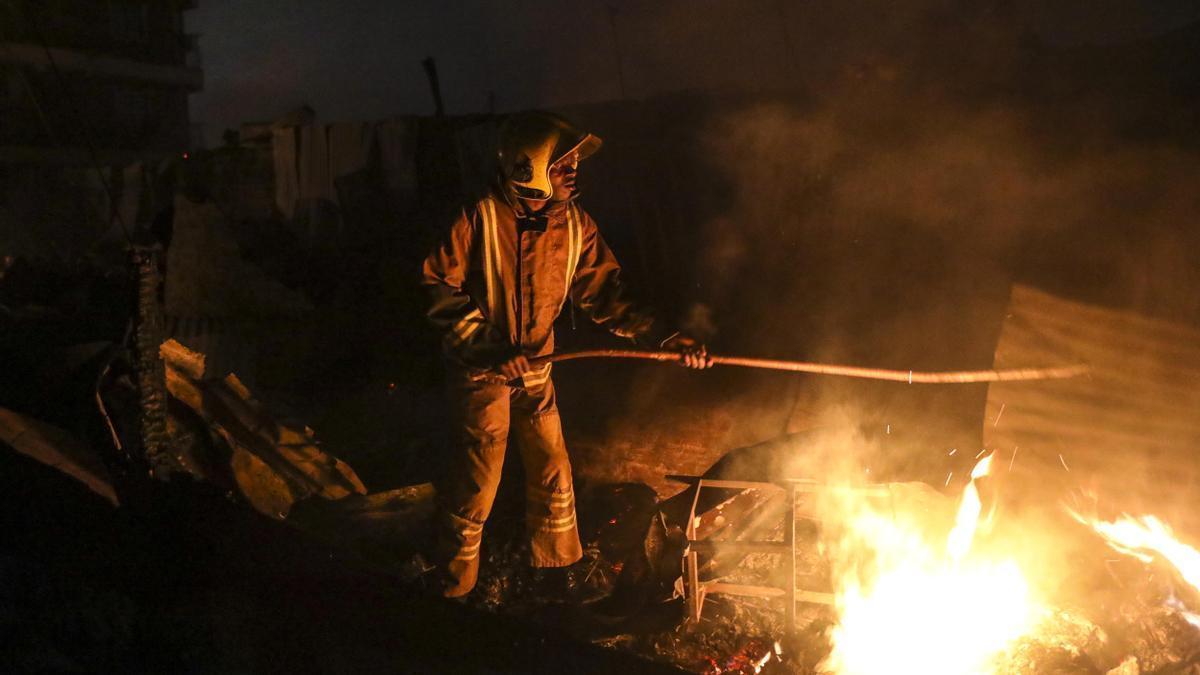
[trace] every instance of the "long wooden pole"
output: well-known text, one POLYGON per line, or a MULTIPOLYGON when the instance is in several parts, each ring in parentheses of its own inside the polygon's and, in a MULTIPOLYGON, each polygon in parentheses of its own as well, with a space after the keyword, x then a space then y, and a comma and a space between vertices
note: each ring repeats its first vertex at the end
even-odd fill
MULTIPOLYGON (((830 375, 920 384, 968 383, 1026 381, 1072 378, 1090 373, 1090 368, 1086 364, 1040 368, 1000 369, 938 372, 869 368, 855 366, 728 356, 711 356, 713 364, 761 369, 830 375)), ((549 363, 588 358, 613 358, 651 360, 665 362, 680 361, 679 352, 602 349, 560 353, 530 359, 531 366, 536 368, 549 363)))

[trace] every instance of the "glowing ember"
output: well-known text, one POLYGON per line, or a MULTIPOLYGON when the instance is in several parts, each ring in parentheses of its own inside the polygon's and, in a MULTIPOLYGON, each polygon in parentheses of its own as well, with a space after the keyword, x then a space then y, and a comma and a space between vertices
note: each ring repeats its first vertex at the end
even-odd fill
POLYGON ((838 550, 845 569, 835 571, 837 622, 831 633, 833 651, 821 667, 826 671, 847 674, 914 672, 957 674, 990 672, 1007 647, 1034 628, 1041 612, 1018 565, 1010 560, 987 560, 971 550, 983 505, 975 482, 989 472, 991 455, 977 464, 962 498, 953 528, 943 541, 929 535, 918 520, 919 514, 893 514, 889 508, 853 504, 838 550))
POLYGON ((1173 596, 1167 599, 1166 605, 1175 610, 1191 625, 1196 628, 1200 628, 1200 615, 1199 615, 1188 610, 1184 603, 1173 596))

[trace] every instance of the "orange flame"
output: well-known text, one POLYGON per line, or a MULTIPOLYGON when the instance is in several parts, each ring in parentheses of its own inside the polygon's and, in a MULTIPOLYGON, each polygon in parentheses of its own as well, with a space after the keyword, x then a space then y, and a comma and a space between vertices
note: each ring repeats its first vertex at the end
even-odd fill
POLYGON ((850 675, 907 672, 961 674, 993 671, 1003 650, 1036 627, 1040 612, 1022 572, 1013 560, 987 560, 971 551, 983 505, 975 482, 990 471, 990 455, 976 464, 960 501, 954 526, 942 542, 926 534, 920 526, 921 514, 895 514, 857 503, 846 524, 847 534, 839 544, 842 559, 871 559, 870 567, 850 562, 835 578, 838 622, 831 632, 833 650, 821 667, 825 671, 850 675))
POLYGON ((1200 592, 1200 551, 1180 541, 1169 526, 1153 515, 1135 517, 1125 514, 1113 522, 1086 517, 1068 508, 1068 513, 1078 521, 1089 526, 1104 537, 1109 546, 1119 552, 1132 556, 1146 563, 1152 562, 1154 553, 1163 558, 1178 570, 1183 580, 1200 592))
POLYGON ((982 507, 982 502, 975 481, 987 475, 990 471, 992 455, 988 455, 977 463, 971 474, 971 480, 966 487, 962 496, 954 527, 948 537, 946 546, 948 554, 951 560, 957 563, 967 554, 973 541, 982 507))

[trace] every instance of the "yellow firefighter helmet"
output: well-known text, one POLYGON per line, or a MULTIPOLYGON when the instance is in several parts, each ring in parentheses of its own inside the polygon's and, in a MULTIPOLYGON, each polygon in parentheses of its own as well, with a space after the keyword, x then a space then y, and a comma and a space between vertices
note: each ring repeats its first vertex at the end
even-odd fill
POLYGON ((499 131, 499 163, 502 177, 509 187, 521 198, 535 200, 548 200, 553 192, 549 176, 550 168, 562 158, 575 154, 580 160, 594 153, 602 144, 601 138, 581 131, 560 116, 548 112, 534 111, 513 114, 504 121, 499 131))

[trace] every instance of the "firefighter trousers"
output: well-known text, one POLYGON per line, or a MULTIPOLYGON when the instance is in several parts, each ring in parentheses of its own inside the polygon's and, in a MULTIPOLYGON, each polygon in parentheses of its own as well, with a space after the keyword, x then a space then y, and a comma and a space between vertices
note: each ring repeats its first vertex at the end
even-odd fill
POLYGON ((526 474, 526 530, 530 540, 531 564, 535 567, 559 567, 573 564, 583 556, 577 527, 571 470, 558 412, 553 384, 547 372, 544 381, 532 387, 520 388, 453 377, 449 392, 457 430, 453 460, 441 502, 443 522, 441 551, 447 573, 444 593, 448 598, 464 595, 474 587, 478 576, 483 529, 498 491, 510 428, 515 439, 526 474))

